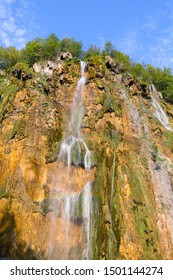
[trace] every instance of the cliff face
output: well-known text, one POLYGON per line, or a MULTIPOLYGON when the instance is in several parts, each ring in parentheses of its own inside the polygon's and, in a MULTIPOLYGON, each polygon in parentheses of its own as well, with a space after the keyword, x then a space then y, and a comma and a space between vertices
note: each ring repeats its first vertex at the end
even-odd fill
MULTIPOLYGON (((87 183, 92 181, 92 206, 90 235, 92 238, 91 250, 93 259, 173 259, 173 201, 172 180, 173 148, 172 144, 173 110, 172 106, 163 101, 152 85, 149 90, 145 85, 138 84, 128 73, 122 72, 118 65, 113 62, 109 56, 102 61, 88 61, 86 75, 87 79, 84 91, 84 104, 85 110, 81 128, 82 136, 91 153, 92 162, 90 171, 86 172, 82 165, 71 164, 70 179, 76 192, 80 192, 87 183)), ((63 251, 65 246, 64 223, 62 218, 58 217, 56 223, 52 223, 54 213, 50 206, 55 196, 55 187, 58 183, 59 175, 62 180, 62 194, 66 187, 67 175, 67 166, 61 162, 56 162, 62 140, 65 134, 69 113, 77 83, 80 77, 80 63, 72 60, 66 61, 59 60, 55 63, 48 62, 46 66, 35 65, 34 69, 36 73, 26 74, 24 69, 13 72, 10 77, 1 77, 0 124, 0 258, 25 259, 49 259, 50 239, 57 250, 51 258, 64 258, 58 254, 58 247, 63 251)), ((84 245, 83 230, 85 222, 77 216, 71 225, 73 234, 71 238, 71 252, 68 257, 74 259, 82 258, 78 253, 84 245), (73 253, 74 248, 79 248, 73 253)))

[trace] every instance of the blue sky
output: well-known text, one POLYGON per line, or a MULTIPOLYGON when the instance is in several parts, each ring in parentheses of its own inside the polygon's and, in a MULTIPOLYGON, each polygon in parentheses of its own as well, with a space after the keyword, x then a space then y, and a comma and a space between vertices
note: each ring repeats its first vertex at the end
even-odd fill
POLYGON ((88 0, 86 1, 78 0, 5 0, 0 0, 0 45, 6 46, 13 45, 19 48, 23 48, 26 42, 37 37, 47 37, 50 33, 54 33, 61 39, 65 37, 72 37, 83 42, 83 48, 86 50, 91 43, 103 48, 105 41, 110 40, 118 50, 122 51, 129 55, 134 61, 148 63, 152 64, 159 67, 169 67, 173 69, 173 0, 88 0))

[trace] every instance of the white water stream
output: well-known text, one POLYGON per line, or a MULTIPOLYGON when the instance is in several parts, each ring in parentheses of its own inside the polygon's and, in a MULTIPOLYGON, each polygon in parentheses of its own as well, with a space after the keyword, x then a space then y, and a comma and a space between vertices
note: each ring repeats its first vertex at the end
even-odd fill
MULTIPOLYGON (((64 222, 60 223, 64 225, 64 234, 62 238, 64 241, 64 249, 61 249, 62 252, 61 259, 90 259, 92 255, 91 249, 92 245, 91 234, 91 220, 92 198, 92 182, 88 182, 86 178, 91 169, 91 154, 87 145, 81 135, 81 125, 84 114, 83 93, 86 79, 85 74, 86 63, 81 61, 81 76, 78 82, 74 95, 69 118, 67 121, 67 125, 66 134, 61 144, 58 156, 58 163, 64 164, 64 168, 59 175, 57 187, 57 193, 61 193, 61 198, 58 202, 53 204, 54 217, 52 220, 51 239, 53 239, 55 225, 57 221, 58 214, 64 222), (75 173, 77 169, 83 169, 83 185, 79 191, 74 182, 78 181, 77 174, 75 178, 75 173), (81 228, 81 234, 79 235, 82 240, 81 242, 82 246, 76 246, 74 241, 76 232, 79 232, 79 228, 81 228), (64 181, 64 176, 65 178, 65 184, 64 181)), ((55 244, 51 240, 49 258, 55 258, 54 248, 55 244)))
POLYGON ((159 95, 154 85, 152 83, 149 87, 149 90, 151 95, 153 108, 154 108, 154 115, 165 128, 170 131, 173 131, 173 130, 170 125, 169 122, 169 120, 166 114, 162 108, 159 103, 159 95))

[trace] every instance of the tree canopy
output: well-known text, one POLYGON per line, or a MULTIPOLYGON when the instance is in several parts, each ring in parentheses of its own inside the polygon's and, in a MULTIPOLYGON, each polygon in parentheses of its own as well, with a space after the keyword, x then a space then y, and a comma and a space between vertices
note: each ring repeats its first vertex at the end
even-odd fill
POLYGON ((156 86, 157 90, 161 92, 166 101, 173 104, 173 77, 171 69, 167 68, 162 69, 151 66, 153 65, 148 65, 137 63, 132 61, 129 56, 116 49, 116 48, 111 41, 107 41, 102 51, 99 47, 93 44, 89 46, 88 50, 84 51, 82 49, 82 42, 78 41, 73 38, 63 38, 61 41, 53 32, 45 39, 38 37, 31 41, 26 44, 25 48, 18 50, 13 46, 5 47, 0 46, 0 69, 8 70, 16 64, 16 63, 23 62, 27 64, 30 67, 36 62, 47 60, 53 60, 62 52, 70 52, 74 58, 83 59, 87 61, 93 60, 97 60, 98 64, 107 55, 111 56, 114 61, 120 66, 122 72, 128 71, 133 77, 141 83, 151 84, 152 83, 156 86))

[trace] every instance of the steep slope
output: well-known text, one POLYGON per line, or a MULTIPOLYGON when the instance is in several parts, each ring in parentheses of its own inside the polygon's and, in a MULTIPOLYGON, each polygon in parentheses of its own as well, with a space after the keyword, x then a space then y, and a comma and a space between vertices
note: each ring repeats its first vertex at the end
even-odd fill
MULTIPOLYGON (((173 140, 173 108, 164 101, 153 88, 137 83, 128 73, 122 72, 121 68, 109 57, 87 61, 86 84, 84 90, 84 115, 81 127, 81 131, 84 140, 91 153, 91 170, 86 174, 82 164, 76 165, 75 156, 71 168, 71 181, 77 191, 81 190, 88 182, 92 181, 92 200, 91 227, 92 245, 90 258, 99 259, 172 259, 173 255, 173 202, 172 182, 173 140), (168 123, 162 122, 166 115, 168 123)), ((50 258, 50 241, 53 237, 53 246, 64 249, 66 240, 63 221, 60 216, 57 222, 52 224, 54 213, 53 203, 57 202, 56 187, 60 173, 65 186, 66 182, 67 166, 56 161, 60 148, 61 142, 64 138, 73 98, 80 75, 80 62, 70 59, 34 65, 34 72, 18 68, 10 76, 1 78, 0 121, 0 250, 0 258, 25 259, 45 259, 50 258), (55 234, 52 238, 51 231, 55 234)), ((73 254, 73 248, 80 248, 75 252, 80 252, 84 242, 82 229, 87 221, 81 219, 80 210, 69 224, 73 229, 72 246, 67 258, 78 259, 83 257, 79 254, 73 254)), ((58 248, 52 258, 65 258, 58 254, 58 248)))

